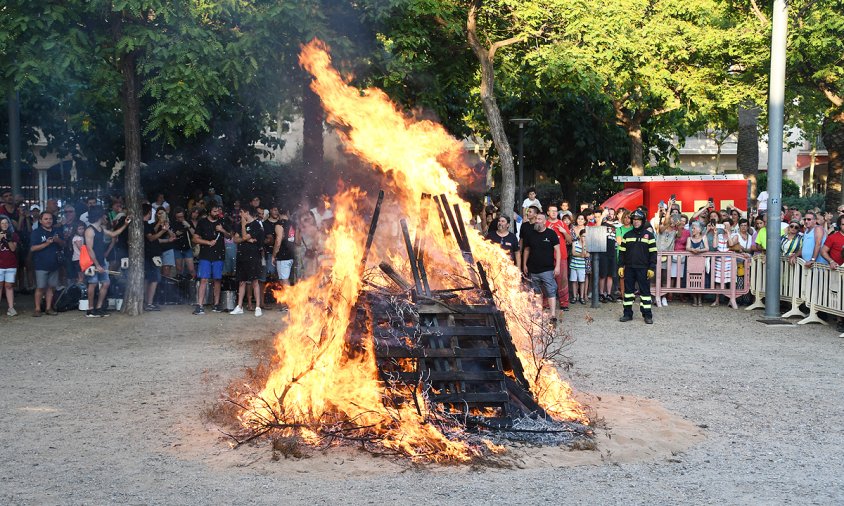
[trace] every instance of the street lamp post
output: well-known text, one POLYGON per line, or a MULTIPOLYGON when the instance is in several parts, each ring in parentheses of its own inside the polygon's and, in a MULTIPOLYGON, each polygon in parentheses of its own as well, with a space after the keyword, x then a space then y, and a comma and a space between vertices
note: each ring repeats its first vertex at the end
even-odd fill
POLYGON ((779 245, 781 214, 781 198, 784 110, 784 96, 786 61, 787 7, 786 0, 774 0, 771 51, 771 63, 769 93, 769 138, 767 190, 769 195, 767 228, 766 272, 765 318, 776 319, 780 318, 780 262, 781 252, 779 245))
POLYGON ((524 199, 524 173, 523 164, 524 156, 523 149, 524 127, 528 122, 534 121, 530 118, 515 118, 509 120, 518 125, 519 131, 518 162, 519 168, 518 195, 515 201, 517 211, 521 216, 521 209, 520 204, 521 199, 524 199))

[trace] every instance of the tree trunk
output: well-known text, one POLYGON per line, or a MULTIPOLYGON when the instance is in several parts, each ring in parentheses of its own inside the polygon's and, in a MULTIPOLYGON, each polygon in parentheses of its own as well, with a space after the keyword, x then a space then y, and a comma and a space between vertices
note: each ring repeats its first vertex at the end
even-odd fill
POLYGON ((842 175, 844 175, 844 113, 836 116, 828 116, 824 118, 822 129, 823 141, 828 153, 828 170, 825 203, 826 210, 836 212, 838 207, 842 202, 842 175))
POLYGON ((750 182, 748 192, 748 205, 750 205, 757 195, 756 178, 758 171, 759 160, 758 135, 758 119, 760 111, 759 108, 751 104, 744 106, 739 106, 738 111, 738 125, 737 154, 736 164, 738 169, 750 182))
POLYGON ((631 171, 633 176, 644 176, 644 152, 641 125, 636 123, 633 123, 626 126, 626 131, 630 142, 629 149, 630 155, 631 171))
POLYGON ((124 119, 125 155, 124 177, 125 209, 132 220, 129 226, 128 246, 129 250, 129 267, 122 312, 133 317, 142 314, 144 305, 144 259, 143 218, 141 206, 142 192, 140 181, 141 147, 140 112, 136 66, 136 53, 130 52, 122 57, 119 65, 123 80, 121 95, 124 119))
POLYGON ((488 121, 492 138, 498 154, 502 169, 501 212, 512 219, 515 203, 515 172, 512 152, 506 134, 500 111, 494 93, 494 68, 493 63, 496 50, 504 45, 518 41, 518 39, 512 39, 494 44, 488 49, 481 44, 477 36, 476 19, 477 11, 481 4, 481 0, 475 0, 470 7, 467 20, 467 36, 469 44, 479 61, 481 68, 481 81, 480 94, 485 115, 488 121))
POLYGON ((302 105, 303 123, 303 161, 306 168, 317 176, 316 180, 323 180, 319 176, 323 166, 324 152, 323 134, 324 130, 324 113, 318 96, 310 87, 311 77, 306 75, 303 87, 302 105))

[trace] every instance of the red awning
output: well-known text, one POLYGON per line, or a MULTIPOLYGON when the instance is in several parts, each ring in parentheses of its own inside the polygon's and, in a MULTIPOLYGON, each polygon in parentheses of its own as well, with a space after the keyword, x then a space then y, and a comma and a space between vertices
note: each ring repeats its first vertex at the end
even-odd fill
POLYGON ((642 189, 634 188, 626 188, 615 194, 604 202, 601 207, 605 208, 609 207, 614 209, 618 209, 623 207, 629 210, 632 210, 639 206, 644 204, 644 197, 642 189))

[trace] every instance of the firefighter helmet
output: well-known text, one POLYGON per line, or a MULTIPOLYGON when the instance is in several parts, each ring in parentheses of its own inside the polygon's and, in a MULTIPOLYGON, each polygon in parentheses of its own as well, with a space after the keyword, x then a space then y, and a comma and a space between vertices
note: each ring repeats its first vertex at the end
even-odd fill
POLYGON ((645 217, 644 213, 641 210, 637 209, 631 214, 631 220, 639 219, 644 221, 645 217))

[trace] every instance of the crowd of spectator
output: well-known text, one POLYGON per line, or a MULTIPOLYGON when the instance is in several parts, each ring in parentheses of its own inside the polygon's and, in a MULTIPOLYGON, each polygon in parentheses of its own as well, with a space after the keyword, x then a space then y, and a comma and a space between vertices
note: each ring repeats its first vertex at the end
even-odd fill
MULTIPOLYGON (((198 189, 190 197, 172 205, 161 192, 142 204, 144 247, 145 311, 159 311, 162 279, 173 285, 190 286, 194 315, 203 315, 208 304, 215 313, 227 311, 235 315, 250 311, 262 316, 269 287, 280 289, 316 272, 333 215, 321 199, 314 208, 303 204, 291 210, 273 203, 264 205, 256 195, 243 205, 238 199, 228 203, 210 187, 206 193, 198 189), (226 307, 221 299, 222 284, 225 278, 237 285, 237 302, 233 309, 226 307)), ((7 315, 16 317, 15 293, 34 293, 34 316, 56 315, 57 291, 73 286, 87 289, 87 317, 108 317, 108 296, 116 279, 121 281, 128 266, 128 226, 133 218, 126 214, 122 197, 91 197, 79 202, 64 202, 50 198, 42 210, 39 204, 27 205, 7 191, 0 196, 0 292, 8 304, 7 315)))
MULTIPOLYGON (((567 311, 572 303, 584 304, 591 296, 590 274, 597 268, 600 282, 598 296, 601 302, 619 302, 623 291, 623 280, 617 276, 618 246, 625 234, 632 229, 631 214, 634 210, 593 207, 594 203, 581 203, 575 211, 567 200, 544 207, 530 188, 512 234, 508 217, 498 215, 498 209, 488 201, 478 221, 479 230, 510 253, 513 260, 534 283, 536 290, 542 293, 547 302, 554 302, 560 310, 567 311), (598 255, 598 265, 593 265, 585 238, 587 227, 606 227, 607 249, 598 255), (530 265, 533 252, 542 247, 536 240, 536 232, 547 228, 555 232, 559 253, 543 248, 545 265, 530 265), (552 298, 547 283, 546 271, 552 271, 556 282, 556 291, 552 298)), ((663 275, 683 279, 685 263, 682 255, 662 255, 669 252, 684 251, 694 254, 732 251, 751 255, 764 254, 768 246, 767 217, 765 212, 752 213, 732 206, 717 210, 713 201, 685 215, 672 195, 651 214, 642 206, 636 208, 651 218, 645 225, 657 238, 657 248, 664 266, 668 256, 672 256, 671 268, 663 275)), ((809 267, 816 262, 836 268, 842 264, 842 250, 844 246, 844 206, 839 207, 837 215, 816 209, 800 210, 783 206, 779 245, 783 256, 793 263, 799 258, 809 267)), ((733 264, 716 257, 707 270, 707 283, 729 283, 733 264)), ((702 294, 688 294, 688 301, 695 306, 702 306, 702 294)), ((742 283, 745 269, 749 267, 741 260, 737 265, 738 282, 742 283)), ((671 302, 671 294, 657 302, 665 306, 671 302)), ((721 301, 717 294, 710 304, 717 307, 721 301)))

